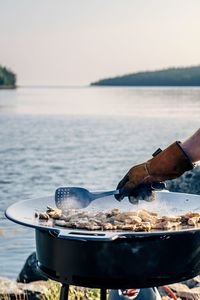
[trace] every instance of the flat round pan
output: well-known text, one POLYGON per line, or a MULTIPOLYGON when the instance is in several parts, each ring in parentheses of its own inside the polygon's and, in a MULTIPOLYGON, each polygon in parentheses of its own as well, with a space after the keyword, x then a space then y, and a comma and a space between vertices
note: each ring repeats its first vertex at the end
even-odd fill
MULTIPOLYGON (((135 235, 143 236, 150 235, 171 234, 175 234, 178 232, 195 231, 200 229, 188 226, 178 230, 173 230, 169 231, 159 230, 148 232, 113 231, 97 231, 81 230, 61 227, 55 225, 53 220, 41 220, 35 217, 35 212, 40 211, 45 211, 48 205, 49 206, 55 207, 55 203, 54 196, 46 197, 16 202, 6 210, 6 217, 19 224, 37 229, 57 232, 58 237, 68 239, 95 240, 114 240, 120 237, 127 237, 135 235)), ((162 216, 165 215, 181 215, 190 212, 200 212, 200 196, 191 194, 179 193, 174 193, 166 191, 156 192, 156 199, 152 202, 140 201, 139 204, 134 205, 129 203, 128 199, 124 199, 123 201, 119 202, 112 196, 107 197, 95 200, 90 206, 83 210, 106 210, 116 208, 125 211, 144 209, 157 212, 162 216)))
MULTIPOLYGON (((36 236, 36 250, 39 268, 43 272, 49 277, 62 283, 71 284, 81 286, 105 288, 142 288, 154 286, 159 286, 188 279, 198 275, 200 271, 200 232, 199 228, 189 227, 181 230, 149 232, 91 231, 62 228, 55 226, 52 220, 48 221, 41 221, 34 217, 36 211, 45 211, 47 205, 55 206, 54 197, 47 197, 30 200, 15 203, 7 209, 6 216, 13 221, 23 225, 35 228, 36 236)), ((162 215, 181 215, 190 211, 200 212, 200 196, 185 194, 165 192, 157 192, 155 201, 148 203, 143 201, 135 206, 130 204, 126 198, 120 203, 115 200, 114 197, 108 197, 94 201, 91 206, 87 207, 87 210, 98 210, 116 208, 126 211, 135 210, 143 208, 155 211, 162 215)))

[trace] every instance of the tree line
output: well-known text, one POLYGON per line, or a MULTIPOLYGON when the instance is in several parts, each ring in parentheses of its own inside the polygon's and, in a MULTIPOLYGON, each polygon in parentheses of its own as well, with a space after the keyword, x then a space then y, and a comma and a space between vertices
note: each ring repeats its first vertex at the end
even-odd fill
POLYGON ((104 79, 91 83, 91 85, 108 86, 200 86, 200 66, 193 66, 195 67, 172 68, 164 69, 156 71, 148 71, 129 74, 121 76, 113 77, 104 79))
POLYGON ((0 88, 4 88, 2 87, 9 88, 15 88, 16 86, 16 74, 15 74, 10 70, 5 67, 1 66, 0 67, 0 88))

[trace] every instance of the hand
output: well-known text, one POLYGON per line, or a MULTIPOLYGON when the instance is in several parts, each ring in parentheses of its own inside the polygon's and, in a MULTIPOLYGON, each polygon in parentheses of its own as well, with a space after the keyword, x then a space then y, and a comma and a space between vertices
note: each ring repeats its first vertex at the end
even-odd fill
POLYGON ((166 187, 165 183, 161 182, 155 183, 157 182, 150 184, 141 184, 136 187, 133 191, 132 195, 128 196, 129 200, 129 202, 133 204, 137 204, 139 200, 144 200, 150 202, 154 200, 155 200, 155 191, 162 190, 166 188, 166 187))
POLYGON ((121 193, 115 196, 118 201, 122 200, 124 196, 133 197, 137 191, 138 198, 144 189, 145 185, 147 185, 147 189, 150 193, 150 189, 149 187, 153 184, 163 182, 163 181, 176 178, 182 175, 184 172, 192 169, 193 165, 188 157, 181 147, 180 142, 175 142, 163 151, 162 150, 156 151, 153 158, 141 164, 132 167, 124 177, 119 183, 117 187, 121 193))

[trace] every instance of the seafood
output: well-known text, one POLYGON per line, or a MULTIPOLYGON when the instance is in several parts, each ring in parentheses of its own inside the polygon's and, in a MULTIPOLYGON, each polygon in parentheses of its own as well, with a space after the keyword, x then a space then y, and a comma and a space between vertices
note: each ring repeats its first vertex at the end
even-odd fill
POLYGON ((47 220, 52 219, 55 225, 61 226, 69 228, 73 228, 91 230, 122 230, 140 232, 148 232, 152 230, 171 230, 180 228, 180 226, 196 226, 200 225, 200 213, 195 213, 189 212, 184 215, 180 216, 175 216, 171 215, 167 216, 159 216, 158 213, 142 209, 135 211, 123 212, 118 209, 114 209, 105 212, 83 211, 72 209, 64 214, 62 212, 60 209, 48 206, 46 212, 35 212, 35 217, 44 220, 49 221, 47 220))

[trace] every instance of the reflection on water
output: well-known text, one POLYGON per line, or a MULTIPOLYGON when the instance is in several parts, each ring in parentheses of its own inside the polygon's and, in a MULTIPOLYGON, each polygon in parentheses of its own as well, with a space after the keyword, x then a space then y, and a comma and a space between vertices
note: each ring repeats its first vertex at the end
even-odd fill
POLYGON ((0 179, 0 276, 16 277, 26 257, 35 249, 34 234, 33 230, 13 224, 4 218, 4 211, 7 206, 19 200, 53 194, 57 186, 80 186, 85 187, 92 191, 99 190, 111 190, 115 188, 118 181, 132 165, 147 159, 159 147, 164 147, 175 140, 185 138, 199 127, 200 111, 200 89, 195 88, 95 88, 21 88, 9 91, 0 91, 0 158, 1 162, 0 179))
POLYGON ((23 114, 78 115, 119 116, 139 116, 139 115, 151 117, 161 117, 165 116, 170 117, 190 117, 188 116, 198 117, 200 113, 199 101, 200 95, 200 88, 155 88, 129 88, 131 87, 121 88, 96 87, 88 88, 83 88, 21 88, 17 90, 5 91, 1 91, 0 96, 0 111, 5 113, 10 112, 23 114))

